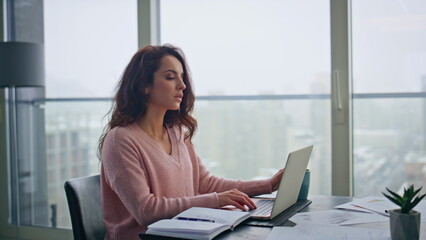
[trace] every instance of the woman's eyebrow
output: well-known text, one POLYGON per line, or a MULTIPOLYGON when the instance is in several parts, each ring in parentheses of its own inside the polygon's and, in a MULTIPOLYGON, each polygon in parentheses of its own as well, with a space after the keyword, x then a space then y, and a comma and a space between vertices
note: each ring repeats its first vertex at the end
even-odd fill
POLYGON ((163 73, 170 72, 175 73, 173 74, 177 74, 177 72, 176 71, 171 69, 166 69, 168 70, 163 71, 163 73))

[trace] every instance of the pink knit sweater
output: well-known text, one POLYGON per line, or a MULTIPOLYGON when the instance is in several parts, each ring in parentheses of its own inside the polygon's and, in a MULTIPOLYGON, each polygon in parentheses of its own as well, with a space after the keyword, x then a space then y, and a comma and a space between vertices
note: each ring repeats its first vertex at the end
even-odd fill
POLYGON ((272 188, 269 180, 246 181, 234 180, 227 180, 210 175, 208 171, 201 162, 194 149, 193 145, 183 139, 183 133, 176 128, 167 129, 171 140, 172 150, 171 155, 166 154, 159 143, 150 137, 134 123, 125 127, 116 127, 107 134, 102 151, 101 186, 103 217, 107 231, 105 239, 138 239, 138 233, 145 230, 148 225, 160 219, 171 218, 184 210, 195 206, 217 208, 219 204, 217 192, 221 192, 236 188, 250 195, 270 193, 272 188))

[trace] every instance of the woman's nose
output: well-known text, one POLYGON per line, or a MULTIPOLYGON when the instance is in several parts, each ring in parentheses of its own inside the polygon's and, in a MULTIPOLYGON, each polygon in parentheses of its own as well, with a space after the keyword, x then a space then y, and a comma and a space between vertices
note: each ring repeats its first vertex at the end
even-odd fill
POLYGON ((182 89, 182 90, 186 89, 186 86, 182 78, 180 78, 179 85, 178 84, 178 89, 182 89))

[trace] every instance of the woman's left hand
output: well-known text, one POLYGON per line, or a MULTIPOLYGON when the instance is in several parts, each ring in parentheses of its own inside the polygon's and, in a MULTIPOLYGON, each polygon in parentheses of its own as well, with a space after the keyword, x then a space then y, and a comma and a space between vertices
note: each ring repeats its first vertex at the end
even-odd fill
POLYGON ((276 191, 278 188, 283 174, 285 170, 286 169, 281 169, 276 173, 275 173, 273 177, 270 180, 272 187, 272 191, 276 191))

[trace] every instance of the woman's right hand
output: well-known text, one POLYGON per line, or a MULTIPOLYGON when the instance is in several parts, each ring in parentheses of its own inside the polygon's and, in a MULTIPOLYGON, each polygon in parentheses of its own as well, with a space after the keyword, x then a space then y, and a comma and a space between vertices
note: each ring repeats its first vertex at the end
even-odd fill
POLYGON ((244 211, 246 211, 246 206, 251 210, 256 208, 255 204, 254 203, 248 196, 248 195, 236 189, 232 189, 234 190, 225 191, 225 192, 218 193, 219 202, 219 206, 222 207, 228 205, 232 205, 244 211))

